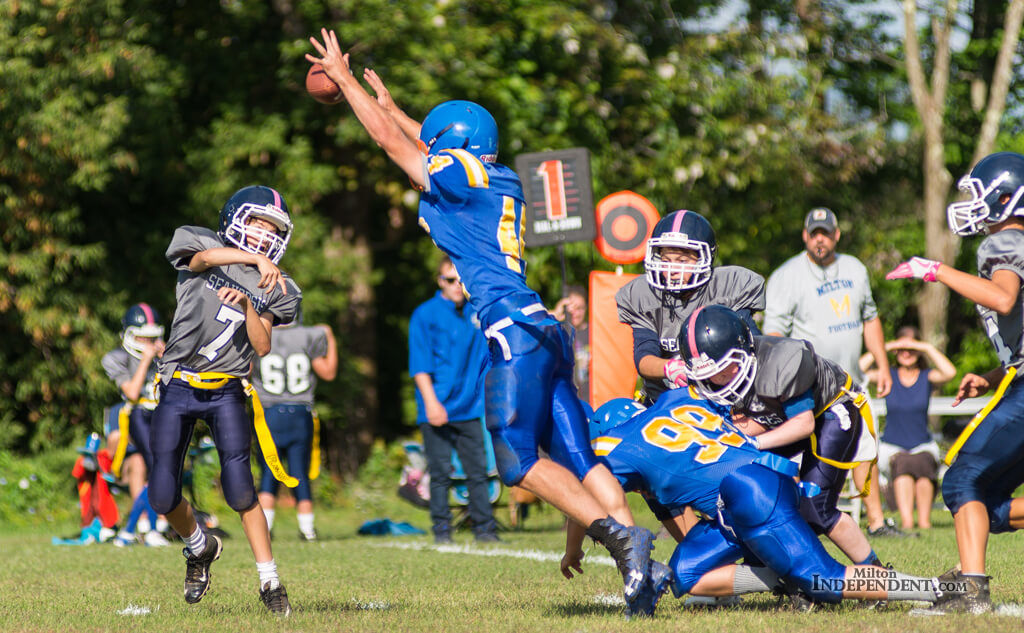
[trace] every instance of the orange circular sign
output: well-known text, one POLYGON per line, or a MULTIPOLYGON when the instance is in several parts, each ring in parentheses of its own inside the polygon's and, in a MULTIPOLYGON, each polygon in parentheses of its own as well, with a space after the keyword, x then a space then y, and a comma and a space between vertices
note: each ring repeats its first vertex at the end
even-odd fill
POLYGON ((604 258, 615 264, 628 264, 640 262, 644 259, 647 241, 661 216, 652 203, 641 195, 631 191, 622 191, 606 196, 596 204, 596 219, 598 228, 595 246, 604 258))

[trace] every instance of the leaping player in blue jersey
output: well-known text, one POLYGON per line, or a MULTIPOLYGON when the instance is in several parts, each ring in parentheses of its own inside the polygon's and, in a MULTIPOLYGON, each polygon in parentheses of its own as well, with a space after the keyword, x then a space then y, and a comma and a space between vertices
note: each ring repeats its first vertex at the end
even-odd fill
POLYGON ((538 295, 526 285, 522 241, 524 200, 521 182, 514 170, 495 162, 498 149, 498 127, 487 109, 468 101, 447 101, 433 108, 421 125, 397 108, 377 74, 367 68, 362 75, 378 95, 373 98, 351 73, 348 54, 342 52, 335 31, 321 30, 323 42, 309 38, 320 57, 307 53, 306 60, 320 65, 337 86, 370 136, 407 175, 420 192, 419 221, 433 240, 452 259, 489 342, 491 365, 485 379, 486 420, 493 439, 499 472, 505 485, 519 485, 559 508, 609 550, 624 578, 628 615, 642 594, 648 594, 653 534, 634 525, 623 491, 609 471, 597 461, 589 445, 586 416, 573 388, 573 354, 570 336, 542 304, 538 295), (538 457, 538 447, 543 448, 551 458, 538 457))
MULTIPOLYGON (((957 583, 919 577, 872 565, 844 566, 829 555, 812 529, 800 515, 795 462, 759 450, 727 421, 730 410, 705 400, 696 400, 684 389, 667 390, 649 410, 624 398, 611 400, 596 411, 590 430, 595 453, 627 490, 642 492, 652 510, 679 542, 669 562, 671 573, 653 572, 654 602, 670 587, 675 595, 722 596, 779 590, 796 598, 794 606, 812 606, 812 601, 837 602, 843 599, 936 601, 950 591, 957 591, 957 583), (678 520, 687 505, 707 517, 683 535, 678 520), (741 558, 760 561, 763 565, 735 564, 741 558)), ((568 578, 581 569, 581 531, 572 528, 561 567, 568 578)), ((641 609, 653 611, 653 605, 640 605, 641 609)))

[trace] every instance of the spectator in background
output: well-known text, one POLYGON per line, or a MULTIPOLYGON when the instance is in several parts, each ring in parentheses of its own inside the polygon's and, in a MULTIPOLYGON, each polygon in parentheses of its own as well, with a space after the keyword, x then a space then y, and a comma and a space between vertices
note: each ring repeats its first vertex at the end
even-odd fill
POLYGON ((556 303, 553 312, 557 318, 572 325, 575 330, 573 348, 575 361, 574 374, 574 382, 577 388, 578 398, 590 404, 589 383, 590 345, 588 313, 588 300, 586 290, 580 286, 572 285, 567 288, 566 296, 561 299, 556 303))
MULTIPOLYGON (((855 385, 865 385, 865 379, 858 363, 862 348, 861 340, 878 365, 876 388, 877 397, 884 397, 890 392, 891 382, 882 326, 872 294, 866 268, 856 257, 835 252, 841 234, 836 216, 830 209, 820 207, 811 210, 806 216, 802 236, 806 251, 790 258, 771 274, 767 282, 765 316, 762 329, 765 334, 806 340, 813 345, 815 353, 836 363, 850 375, 855 385)), ((869 536, 897 536, 900 530, 885 520, 876 484, 865 498, 869 536)), ((854 470, 854 481, 861 490, 871 468, 865 464, 854 470)))
POLYGON ((416 385, 417 421, 421 428, 430 481, 430 512, 435 543, 451 543, 451 513, 449 505, 449 492, 452 485, 452 449, 457 452, 466 474, 469 501, 468 508, 476 540, 480 542, 497 542, 496 525, 488 494, 486 452, 482 419, 484 415, 483 376, 487 366, 487 342, 480 329, 478 315, 467 302, 459 275, 449 257, 445 256, 438 267, 438 283, 440 290, 431 298, 416 308, 412 315, 409 328, 409 371, 416 385))
MULTIPOLYGON (((332 381, 337 373, 337 350, 333 334, 328 325, 302 326, 301 309, 292 323, 273 327, 271 333, 271 352, 254 363, 253 383, 264 407, 266 421, 279 453, 286 459, 289 473, 300 482, 292 491, 295 497, 300 540, 310 542, 317 540, 310 481, 319 474, 319 421, 314 412, 314 390, 318 379, 332 381)), ((260 452, 262 471, 258 497, 267 520, 269 530, 273 529, 276 501, 279 483, 260 452)))
MULTIPOLYGON (((896 351, 897 368, 890 368, 892 389, 886 399, 886 426, 879 445, 879 466, 889 477, 901 519, 901 529, 910 530, 914 525, 913 513, 916 499, 919 529, 929 529, 931 509, 935 494, 939 455, 939 448, 928 429, 928 410, 932 389, 952 379, 957 373, 951 361, 932 344, 921 341, 917 327, 906 326, 899 329, 895 340, 886 342, 886 351, 896 351), (925 357, 935 367, 929 369, 925 357)), ((860 358, 860 366, 870 382, 877 380, 877 371, 869 369, 873 363, 872 355, 866 354, 860 358)))

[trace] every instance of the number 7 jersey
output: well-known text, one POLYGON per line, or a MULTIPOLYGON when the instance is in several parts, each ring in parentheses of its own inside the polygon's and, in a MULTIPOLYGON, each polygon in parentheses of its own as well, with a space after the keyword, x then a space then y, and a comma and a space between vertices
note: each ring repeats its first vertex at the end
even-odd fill
POLYGON ((498 163, 484 163, 467 151, 459 149, 447 149, 425 158, 425 183, 419 207, 419 221, 438 247, 450 256, 461 278, 471 303, 480 316, 483 329, 518 309, 540 301, 539 296, 527 286, 525 281, 526 263, 523 257, 524 196, 520 179, 512 169, 498 163))
POLYGON ((290 322, 299 308, 302 293, 289 276, 283 274, 288 290, 286 295, 277 285, 268 293, 257 287, 261 276, 256 266, 239 264, 216 266, 199 273, 189 270, 189 262, 196 253, 213 248, 219 248, 227 246, 214 231, 201 227, 186 226, 177 229, 165 255, 178 272, 176 291, 177 304, 164 354, 158 366, 162 381, 168 381, 179 366, 198 372, 218 372, 240 377, 248 376, 255 351, 249 340, 245 325, 245 315, 242 307, 223 304, 217 295, 220 288, 227 286, 243 291, 260 314, 271 313, 275 324, 290 322))

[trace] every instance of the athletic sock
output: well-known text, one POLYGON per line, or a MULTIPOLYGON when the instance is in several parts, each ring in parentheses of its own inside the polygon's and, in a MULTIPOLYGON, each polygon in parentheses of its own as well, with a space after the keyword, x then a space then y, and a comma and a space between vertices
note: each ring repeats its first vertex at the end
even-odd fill
POLYGON ((307 537, 314 537, 314 513, 301 513, 297 515, 298 524, 300 531, 307 537))
POLYGON ((279 586, 280 584, 276 563, 274 558, 267 562, 256 562, 257 570, 259 574, 259 583, 261 590, 265 588, 269 582, 269 589, 273 589, 279 586))
POLYGON ((761 566, 738 565, 734 574, 733 595, 761 592, 769 592, 779 584, 779 576, 769 568, 761 566))
POLYGON ((264 509, 263 511, 265 515, 268 527, 268 530, 272 530, 275 516, 275 509, 264 509))
POLYGON ((915 576, 892 570, 888 570, 888 589, 887 594, 888 600, 912 600, 933 602, 940 596, 937 579, 933 578, 927 578, 915 576))
POLYGON ((863 561, 854 564, 858 565, 872 565, 881 567, 885 567, 882 563, 873 548, 867 558, 863 561))
POLYGON ((202 529, 197 525, 194 532, 183 540, 190 552, 195 556, 199 556, 205 551, 206 545, 206 536, 202 529))

